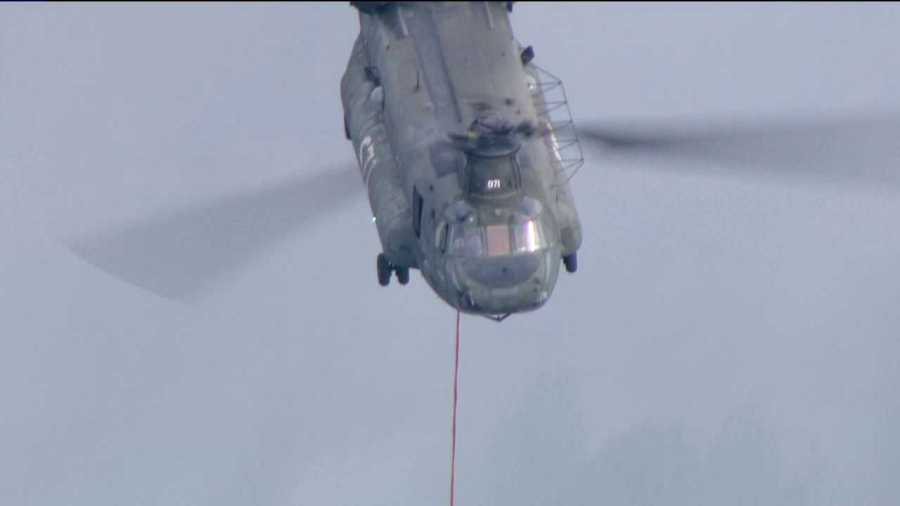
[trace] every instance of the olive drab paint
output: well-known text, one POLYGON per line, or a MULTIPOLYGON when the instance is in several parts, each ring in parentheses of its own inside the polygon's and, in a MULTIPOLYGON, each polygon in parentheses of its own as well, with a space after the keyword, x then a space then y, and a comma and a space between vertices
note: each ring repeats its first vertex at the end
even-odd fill
POLYGON ((359 165, 383 251, 379 263, 395 269, 418 269, 435 292, 452 306, 463 311, 492 317, 536 309, 545 303, 554 288, 561 259, 573 262, 581 241, 581 228, 563 161, 558 126, 546 112, 557 104, 548 100, 541 87, 542 71, 532 63, 533 49, 523 48, 513 36, 508 5, 500 2, 350 2, 359 10, 360 30, 341 83, 345 127, 359 165))

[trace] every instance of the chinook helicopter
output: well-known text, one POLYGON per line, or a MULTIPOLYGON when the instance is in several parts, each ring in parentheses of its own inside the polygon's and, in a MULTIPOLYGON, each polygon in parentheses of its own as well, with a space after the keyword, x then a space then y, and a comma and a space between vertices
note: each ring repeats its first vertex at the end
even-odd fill
POLYGON ((196 299, 251 260, 260 251, 355 197, 351 189, 365 185, 382 251, 376 253, 376 280, 386 287, 394 277, 402 286, 410 281, 410 271, 415 268, 442 299, 458 310, 500 320, 514 313, 538 309, 550 298, 561 268, 573 274, 577 269, 582 229, 568 183, 584 163, 581 141, 598 156, 656 158, 653 165, 664 170, 672 160, 688 161, 693 169, 791 179, 812 175, 814 182, 897 184, 897 171, 883 172, 877 160, 888 158, 892 169, 900 162, 900 123, 897 112, 792 120, 683 123, 589 121, 576 131, 561 80, 535 64, 535 50, 516 41, 510 23, 513 2, 350 2, 359 16, 360 29, 340 84, 344 134, 351 143, 357 166, 349 170, 329 170, 230 195, 65 241, 70 250, 82 259, 117 278, 168 299, 196 299))
POLYGON ((570 177, 583 160, 560 82, 535 65, 533 48, 521 46, 514 37, 509 17, 511 2, 350 2, 359 10, 360 30, 341 84, 345 136, 352 141, 383 250, 376 257, 378 283, 388 285, 393 273, 400 284, 408 283, 410 269, 418 269, 435 292, 454 308, 500 320, 513 313, 533 310, 545 304, 554 289, 561 262, 570 274, 577 270, 577 252, 582 240, 581 226, 569 186, 570 177), (548 86, 563 93, 563 100, 553 100, 544 93, 548 86))

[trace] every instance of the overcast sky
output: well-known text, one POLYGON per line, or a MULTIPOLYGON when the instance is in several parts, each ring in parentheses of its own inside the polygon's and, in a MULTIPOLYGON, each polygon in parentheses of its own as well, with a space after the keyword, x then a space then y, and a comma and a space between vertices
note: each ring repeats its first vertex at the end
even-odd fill
MULTIPOLYGON (((213 286, 205 297, 170 301, 111 276, 70 251, 71 240, 222 200, 232 203, 223 219, 253 229, 285 205, 258 210, 234 195, 353 165, 352 147, 342 136, 339 82, 359 26, 354 9, 341 4, 76 4, 0 4, 0 503, 14 505, 438 505, 447 501, 453 314, 415 273, 409 286, 378 287, 373 261, 380 248, 360 182, 350 181, 346 193, 358 196, 263 249, 247 244, 195 254, 213 266, 237 263, 244 267, 213 286)), ((545 308, 498 323, 464 317, 457 485, 459 504, 574 505, 891 505, 900 494, 896 477, 900 464, 900 185, 789 181, 750 160, 737 164, 651 156, 606 155, 593 149, 573 185, 585 232, 577 275, 564 275, 545 308)), ((873 115, 900 110, 900 6, 885 4, 598 5, 586 4, 518 4, 512 17, 519 40, 535 46, 537 63, 564 79, 576 121, 740 121, 873 115)), ((895 144, 867 146, 862 159, 841 158, 842 169, 900 171, 895 144)), ((133 261, 152 263, 165 246, 143 243, 128 251, 133 261)))

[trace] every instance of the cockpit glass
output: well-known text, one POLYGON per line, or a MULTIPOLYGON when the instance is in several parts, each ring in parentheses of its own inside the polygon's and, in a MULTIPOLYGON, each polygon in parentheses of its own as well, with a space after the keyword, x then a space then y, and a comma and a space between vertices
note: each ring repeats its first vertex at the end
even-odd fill
POLYGON ((519 223, 479 226, 472 224, 459 224, 452 227, 449 254, 463 256, 499 256, 535 252, 548 246, 545 235, 539 221, 530 219, 519 223))
POLYGON ((512 250, 510 242, 510 234, 509 228, 505 225, 487 225, 485 229, 487 256, 495 256, 509 254, 512 250))
POLYGON ((452 228, 452 236, 449 253, 453 255, 469 257, 482 256, 484 251, 480 228, 471 227, 467 227, 463 225, 457 225, 452 228))
POLYGON ((544 239, 541 234, 537 222, 530 220, 526 222, 513 227, 514 242, 518 252, 533 252, 545 246, 544 239))

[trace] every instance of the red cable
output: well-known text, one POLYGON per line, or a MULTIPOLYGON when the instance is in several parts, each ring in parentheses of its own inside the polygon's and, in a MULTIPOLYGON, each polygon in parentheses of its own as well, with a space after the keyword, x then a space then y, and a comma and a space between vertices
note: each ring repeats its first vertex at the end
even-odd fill
POLYGON ((450 486, 450 506, 454 506, 455 492, 455 469, 456 447, 456 431, 458 392, 459 353, 460 349, 460 312, 457 310, 456 325, 455 354, 453 392, 452 426, 451 433, 451 463, 450 486))

